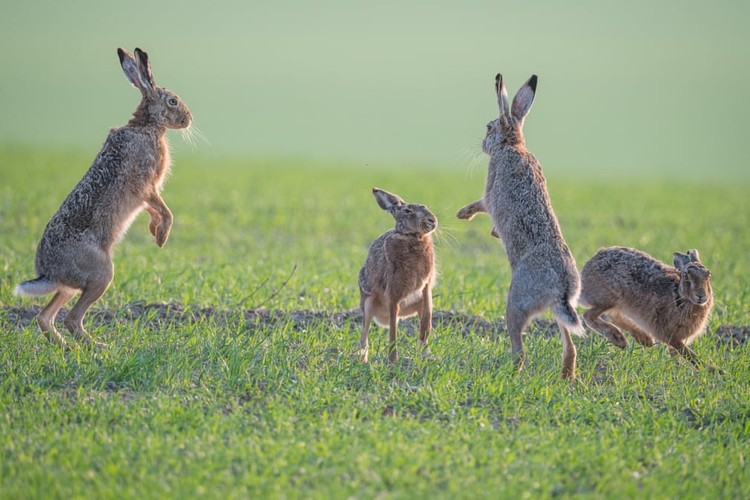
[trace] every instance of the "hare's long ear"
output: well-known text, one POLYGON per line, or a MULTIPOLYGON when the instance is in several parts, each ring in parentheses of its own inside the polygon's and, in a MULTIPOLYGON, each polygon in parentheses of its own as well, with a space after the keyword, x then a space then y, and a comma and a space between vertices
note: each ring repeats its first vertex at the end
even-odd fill
POLYGON ((143 75, 140 70, 139 65, 129 52, 122 48, 118 48, 118 54, 122 68, 127 78, 133 86, 139 89, 144 94, 149 91, 152 87, 150 83, 143 75))
POLYGON ((404 200, 397 195, 388 192, 375 187, 372 190, 374 196, 377 202, 381 209, 392 213, 396 208, 405 204, 404 200))
POLYGON ((149 59, 147 53, 139 48, 135 48, 135 53, 140 71, 145 80, 148 81, 151 87, 156 87, 155 79, 154 79, 149 59))
POLYGON ((500 114, 499 115, 501 120, 507 123, 510 121, 510 103, 506 88, 505 88, 502 75, 498 73, 495 79, 495 87, 498 100, 499 110, 500 114))
POLYGON ((511 113, 513 118, 516 123, 521 124, 531 108, 534 100, 537 84, 537 75, 532 75, 528 81, 519 89, 514 98, 512 105, 511 113))
POLYGON ((673 260, 674 266, 677 270, 681 271, 692 261, 689 255, 678 252, 673 253, 673 260))
POLYGON ((696 249, 691 249, 690 251, 689 249, 687 254, 690 259, 690 262, 693 262, 700 263, 698 250, 696 249))

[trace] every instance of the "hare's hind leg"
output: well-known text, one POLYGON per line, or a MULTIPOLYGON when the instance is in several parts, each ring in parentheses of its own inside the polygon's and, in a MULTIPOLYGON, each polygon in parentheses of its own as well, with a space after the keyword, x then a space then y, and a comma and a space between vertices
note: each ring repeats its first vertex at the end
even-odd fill
POLYGON ((532 317, 545 309, 553 302, 554 298, 550 296, 548 276, 538 272, 531 266, 521 263, 513 272, 506 305, 506 320, 507 328, 511 341, 511 350, 517 370, 523 371, 526 356, 523 350, 522 334, 532 317))
POLYGON ((390 316, 389 321, 389 333, 388 358, 389 362, 394 363, 398 358, 396 343, 397 341, 397 329, 399 318, 399 313, 400 309, 399 307, 400 299, 390 298, 389 311, 390 316))
POLYGON ((427 359, 430 358, 431 354, 428 344, 428 338, 431 332, 432 324, 432 297, 429 285, 424 287, 422 294, 422 301, 419 316, 420 325, 419 326, 419 348, 423 358, 427 359))
POLYGON ((94 340, 85 330, 83 326, 83 318, 88 310, 105 292, 113 279, 114 271, 111 259, 104 251, 98 249, 94 252, 81 252, 82 259, 87 259, 87 269, 90 273, 86 284, 82 288, 82 293, 76 304, 70 311, 64 321, 66 328, 78 339, 89 345, 104 348, 108 348, 106 344, 94 340))
POLYGON ((569 331, 562 323, 558 321, 557 324, 560 332, 563 345, 563 366, 561 375, 563 379, 574 380, 576 376, 576 363, 577 353, 576 348, 569 331))
POLYGON ((57 344, 64 349, 67 348, 67 344, 63 337, 59 334, 54 325, 55 319, 60 309, 77 293, 73 290, 65 287, 58 290, 55 294, 52 299, 38 315, 37 320, 41 331, 47 339, 57 344))
POLYGON ((595 305, 585 312, 583 316, 585 321, 588 326, 599 333, 611 342, 618 347, 623 348, 627 347, 627 341, 617 326, 601 318, 601 315, 606 312, 609 308, 608 306, 601 306, 595 305))
POLYGON ((622 329, 628 331, 638 343, 646 347, 651 347, 655 345, 653 338, 646 333, 632 320, 617 310, 609 310, 607 313, 613 323, 622 329))
POLYGON ((374 298, 371 296, 367 296, 363 294, 361 298, 361 306, 363 314, 363 328, 360 340, 360 349, 358 355, 363 363, 368 363, 369 351, 369 331, 374 313, 374 303, 373 305, 374 298))

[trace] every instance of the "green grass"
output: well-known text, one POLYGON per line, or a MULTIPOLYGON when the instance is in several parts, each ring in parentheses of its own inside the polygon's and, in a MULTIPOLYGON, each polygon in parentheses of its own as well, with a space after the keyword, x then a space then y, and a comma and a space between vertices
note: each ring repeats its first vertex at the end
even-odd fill
POLYGON ((676 180, 549 178, 550 192, 568 242, 580 265, 602 245, 634 245, 666 261, 674 251, 697 247, 712 273, 717 301, 707 334, 695 344, 696 353, 727 370, 723 378, 673 361, 663 348, 617 350, 596 334, 579 340, 579 381, 572 384, 559 380, 561 342, 532 333, 525 338, 530 366, 521 374, 512 373, 507 336, 462 335, 458 328, 438 325, 431 340, 435 361, 425 363, 416 353, 416 340, 402 328, 399 363, 385 363, 386 333, 380 328, 371 333, 371 363, 364 367, 353 358, 361 324, 350 320, 337 327, 321 319, 303 327, 292 321, 291 310, 344 311, 358 307, 356 277, 371 241, 393 224, 369 193, 373 184, 429 206, 441 220, 437 246, 441 276, 435 290, 435 308, 501 319, 510 271, 500 245, 489 236, 490 220, 457 221, 453 213, 482 193, 485 167, 430 170, 405 166, 377 170, 359 166, 231 160, 179 153, 163 195, 176 217, 168 246, 158 250, 147 230, 146 217, 139 217, 115 253, 116 280, 95 309, 112 311, 114 320, 85 322, 93 336, 112 345, 108 352, 60 351, 42 340, 34 325, 18 329, 7 308, 42 304, 42 300, 17 299, 10 294, 16 282, 33 277, 33 252, 47 220, 89 164, 92 155, 0 147, 0 409, 0 497, 255 497, 510 497, 595 496, 716 498, 744 496, 750 480, 747 453, 750 433, 750 346, 725 344, 713 333, 719 324, 750 325, 745 276, 750 249, 747 183, 676 180), (179 302, 187 308, 214 307, 226 315, 178 322, 146 316, 124 321, 126 307, 141 302, 179 302), (284 313, 279 321, 264 324, 242 314, 242 310, 260 306, 284 313))

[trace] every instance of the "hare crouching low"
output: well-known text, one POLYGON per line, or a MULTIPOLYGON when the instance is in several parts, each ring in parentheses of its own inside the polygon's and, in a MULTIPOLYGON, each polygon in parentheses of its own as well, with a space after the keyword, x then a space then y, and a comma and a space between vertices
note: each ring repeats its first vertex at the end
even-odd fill
POLYGON ((506 308, 506 320, 515 362, 519 370, 523 368, 525 357, 523 350, 522 333, 533 316, 551 308, 560 332, 563 345, 562 378, 575 379, 576 349, 570 334, 584 334, 584 328, 575 309, 580 289, 580 281, 574 258, 565 241, 552 206, 540 164, 533 154, 526 149, 522 129, 525 117, 532 106, 537 86, 537 76, 532 76, 515 95, 511 106, 501 75, 497 74, 495 84, 500 113, 498 118, 489 123, 482 148, 490 157, 486 186, 483 198, 464 207, 457 214, 458 218, 470 220, 478 212, 489 212, 493 221, 493 235, 499 235, 507 253, 512 273, 506 308))
POLYGON ((396 221, 395 227, 378 237, 371 245, 366 261, 359 274, 360 304, 363 314, 363 329, 360 341, 360 355, 363 362, 367 364, 369 351, 368 334, 373 317, 380 326, 389 326, 389 362, 397 359, 396 341, 397 337, 397 326, 399 318, 419 314, 419 346, 424 357, 429 356, 428 339, 431 330, 432 308, 432 289, 436 278, 434 247, 431 234, 437 227, 437 219, 424 205, 406 204, 401 197, 373 187, 373 193, 379 206, 385 211, 390 212, 396 221))
POLYGON ((37 250, 35 263, 37 278, 19 284, 15 290, 16 295, 32 296, 56 294, 38 316, 39 327, 47 338, 66 348, 66 343, 53 324, 59 311, 79 290, 82 295, 64 320, 66 328, 80 341, 102 347, 107 346, 93 340, 83 327, 83 317, 92 304, 104 294, 113 278, 114 270, 111 256, 113 246, 124 234, 138 213, 144 209, 150 214, 149 228, 159 247, 163 247, 168 239, 173 219, 171 212, 160 196, 161 187, 170 165, 170 155, 165 133, 167 129, 189 128, 192 120, 191 112, 177 95, 156 85, 146 52, 136 48, 135 57, 120 47, 118 54, 123 71, 131 84, 140 90, 142 99, 128 124, 111 130, 101 150, 91 166, 47 224, 37 250))
POLYGON ((590 308, 583 314, 587 325, 601 334, 618 347, 626 348, 627 342, 620 329, 627 330, 639 344, 650 347, 658 340, 668 346, 670 353, 682 355, 698 367, 702 364, 688 345, 704 331, 713 303, 713 293, 710 281, 710 272, 700 262, 697 250, 690 250, 685 254, 677 252, 673 256, 674 268, 638 250, 622 247, 611 247, 599 250, 584 266, 581 272, 582 285, 581 304, 590 308))

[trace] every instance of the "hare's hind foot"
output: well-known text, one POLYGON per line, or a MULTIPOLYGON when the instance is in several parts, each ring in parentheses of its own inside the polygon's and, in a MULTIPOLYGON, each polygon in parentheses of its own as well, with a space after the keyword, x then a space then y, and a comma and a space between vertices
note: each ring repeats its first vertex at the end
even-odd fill
POLYGON ((525 367, 526 363, 526 355, 524 351, 521 351, 512 353, 514 369, 518 373, 523 371, 525 367))
POLYGON ((47 340, 55 344, 65 351, 69 350, 69 346, 61 334, 53 327, 48 330, 42 330, 43 334, 47 340))
POLYGON ((395 342, 394 342, 389 345, 388 352, 388 362, 392 364, 398 361, 398 355, 396 346, 395 342))
POLYGON ((60 288, 55 294, 51 300, 37 316, 37 322, 40 330, 48 340, 56 344, 64 350, 68 350, 67 343, 60 333, 55 328, 54 323, 58 313, 65 303, 69 301, 75 294, 74 290, 66 288, 60 288))
POLYGON ((424 342, 420 340, 419 343, 419 349, 421 353, 422 359, 426 361, 433 361, 435 358, 432 354, 430 349, 426 342, 424 342))
POLYGON ((689 360, 695 369, 706 369, 712 373, 716 373, 719 375, 724 375, 725 373, 723 370, 710 363, 705 362, 700 360, 692 349, 683 343, 679 342, 671 345, 667 344, 668 352, 676 359, 679 357, 689 360))
POLYGON ((67 343, 61 334, 56 329, 54 325, 54 317, 50 318, 40 313, 37 318, 38 325, 41 332, 46 338, 49 341, 57 345, 64 350, 68 349, 67 343))
POLYGON ((367 347, 361 348, 356 352, 356 356, 358 360, 362 362, 363 364, 367 364, 369 361, 369 346, 365 346, 367 347))
POLYGON ((576 379, 575 366, 575 365, 571 366, 564 366, 561 373, 561 378, 565 380, 573 381, 576 379))
POLYGON ((92 338, 88 333, 85 332, 81 335, 76 335, 77 340, 84 345, 89 348, 93 348, 105 350, 109 348, 108 344, 98 341, 92 338))
POLYGON ((603 319, 601 316, 606 310, 605 308, 597 307, 592 307, 583 314, 584 320, 589 327, 608 339, 611 343, 620 348, 623 349, 627 346, 627 340, 617 326, 603 319))

